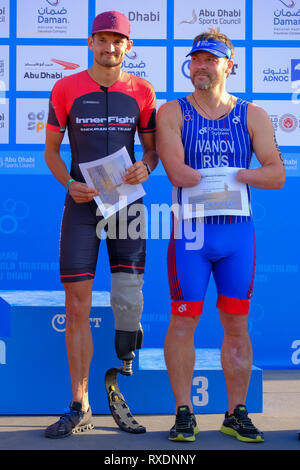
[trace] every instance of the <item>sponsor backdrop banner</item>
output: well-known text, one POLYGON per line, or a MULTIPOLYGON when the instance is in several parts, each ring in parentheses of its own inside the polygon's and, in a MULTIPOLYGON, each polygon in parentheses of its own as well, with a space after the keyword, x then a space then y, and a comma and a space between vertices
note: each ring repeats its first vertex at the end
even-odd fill
MULTIPOLYGON (((102 11, 114 9, 124 13, 131 19, 133 47, 122 65, 124 70, 150 81, 156 90, 158 105, 190 93, 193 89, 189 77, 190 59, 186 57, 195 36, 213 25, 230 36, 236 48, 233 69, 227 83, 228 90, 238 96, 265 108, 273 122, 275 135, 282 152, 287 172, 287 181, 283 190, 251 190, 257 241, 257 260, 256 277, 249 318, 255 365, 264 368, 300 368, 300 326, 297 294, 300 283, 299 239, 300 111, 300 0, 226 0, 184 0, 153 0, 149 3, 131 0, 0 0, 0 291, 62 291, 59 279, 58 250, 60 224, 65 192, 50 173, 44 161, 44 142, 50 92, 56 80, 85 69, 92 64, 92 55, 86 44, 94 16, 102 11)), ((144 200, 148 211, 147 263, 145 276, 143 325, 145 333, 144 347, 162 348, 170 313, 166 261, 169 225, 153 228, 154 211, 163 213, 162 204, 171 204, 171 186, 160 163, 144 186, 147 193, 144 200)), ((218 318, 215 287, 211 281, 205 302, 204 312, 195 336, 197 348, 220 348, 223 334, 218 318)), ((1 367, 9 367, 10 358, 20 354, 12 345, 13 330, 10 326, 9 312, 0 302, 1 367)), ((105 242, 102 241, 94 288, 98 291, 110 291, 110 278, 105 242)), ((62 155, 68 166, 71 160, 67 134, 62 144, 62 155)), ((39 334, 28 325, 27 346, 32 349, 39 334)), ((142 148, 136 137, 136 157, 141 158, 142 148)), ((51 320, 49 316, 49 335, 53 334, 51 320)), ((254 156, 253 167, 258 165, 254 156)), ((164 212, 163 220, 169 219, 164 212)))

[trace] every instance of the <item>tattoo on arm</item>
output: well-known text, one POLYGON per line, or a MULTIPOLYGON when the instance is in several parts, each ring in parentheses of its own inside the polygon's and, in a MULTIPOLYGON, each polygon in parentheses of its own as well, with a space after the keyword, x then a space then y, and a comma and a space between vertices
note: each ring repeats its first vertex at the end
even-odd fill
POLYGON ((283 165, 284 165, 284 162, 282 154, 277 141, 276 136, 274 131, 274 134, 273 134, 275 146, 278 152, 278 155, 283 165))

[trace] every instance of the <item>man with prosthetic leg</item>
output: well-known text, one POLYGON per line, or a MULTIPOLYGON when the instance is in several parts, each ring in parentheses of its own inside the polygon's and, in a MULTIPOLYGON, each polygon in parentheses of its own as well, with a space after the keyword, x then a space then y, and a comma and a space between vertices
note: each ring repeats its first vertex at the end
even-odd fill
POLYGON ((129 231, 129 226, 134 217, 129 215, 133 204, 143 209, 141 199, 117 212, 113 221, 103 219, 94 200, 99 193, 85 183, 79 164, 105 157, 125 147, 133 164, 125 173, 123 182, 130 185, 140 184, 147 180, 158 162, 155 140, 156 122, 156 100, 152 85, 145 80, 121 70, 122 61, 131 48, 130 23, 126 16, 116 11, 109 11, 97 15, 93 22, 92 32, 88 39, 88 45, 93 54, 93 64, 89 69, 61 79, 54 85, 50 99, 46 135, 45 158, 48 166, 55 177, 67 190, 61 226, 60 241, 60 276, 65 290, 66 328, 65 334, 72 389, 72 399, 69 407, 59 420, 46 429, 45 434, 47 438, 60 438, 92 428, 92 415, 88 393, 89 367, 93 352, 93 343, 90 329, 89 316, 92 300, 92 292, 100 242, 99 225, 107 232, 106 243, 109 258, 111 277, 111 304, 115 319, 115 345, 118 356, 124 366, 107 372, 105 382, 114 419, 123 430, 130 432, 144 432, 145 428, 136 423, 118 389, 116 377, 118 372, 131 376, 134 351, 142 346, 141 318, 143 307, 142 287, 145 262, 145 237, 131 237, 129 231), (60 147, 67 127, 71 150, 71 167, 69 171, 60 154, 60 147), (136 161, 134 154, 135 131, 138 131, 143 150, 142 160, 136 161), (124 406, 120 413, 117 393, 124 406))
POLYGON ((213 29, 196 37, 191 50, 190 76, 195 89, 191 95, 162 105, 158 113, 158 153, 173 187, 174 203, 183 209, 174 219, 173 231, 168 250, 168 268, 171 303, 171 317, 164 348, 166 365, 175 399, 175 425, 170 429, 169 439, 173 441, 194 441, 199 431, 193 411, 191 392, 195 359, 194 334, 200 318, 210 277, 214 277, 218 295, 217 306, 224 334, 221 352, 221 362, 227 388, 228 408, 221 428, 222 432, 244 442, 264 442, 263 433, 256 428, 249 417, 245 404, 252 367, 252 350, 248 329, 248 315, 253 288, 255 261, 255 236, 250 203, 250 186, 267 189, 281 189, 285 181, 285 171, 282 158, 275 139, 272 123, 267 114, 262 108, 229 94, 226 90, 226 80, 232 70, 234 47, 227 36, 213 29), (228 204, 228 211, 212 213, 210 202, 217 189, 225 188, 218 193, 218 202, 230 201, 227 181, 228 175, 232 175, 241 194, 245 195, 245 211, 230 211, 234 207, 228 204), (184 197, 187 193, 203 202, 205 215, 184 217, 184 197), (185 234, 185 229, 189 224, 203 229, 203 245, 192 248, 185 234), (253 151, 261 165, 258 169, 249 169, 253 151), (211 199, 207 198, 209 177, 211 184, 211 199))

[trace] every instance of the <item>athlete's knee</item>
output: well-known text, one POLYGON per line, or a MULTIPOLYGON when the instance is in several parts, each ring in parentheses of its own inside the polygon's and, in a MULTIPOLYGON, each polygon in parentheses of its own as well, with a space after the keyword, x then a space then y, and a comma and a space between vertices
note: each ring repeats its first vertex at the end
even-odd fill
POLYGON ((92 281, 82 281, 84 282, 72 283, 68 283, 64 284, 65 292, 66 319, 69 324, 77 323, 84 321, 88 321, 91 306, 92 294, 91 296, 92 285, 92 281))
POLYGON ((141 317, 143 308, 143 296, 142 292, 143 280, 143 274, 136 274, 119 272, 121 273, 112 273, 111 278, 111 305, 115 319, 115 326, 116 330, 133 332, 139 330, 141 317))
POLYGON ((222 326, 226 335, 234 337, 241 337, 248 336, 249 332, 248 331, 248 315, 238 315, 225 312, 220 310, 219 313, 222 326))
POLYGON ((172 314, 169 326, 169 334, 171 334, 179 339, 190 338, 194 333, 198 323, 200 316, 188 317, 184 317, 173 315, 172 314))

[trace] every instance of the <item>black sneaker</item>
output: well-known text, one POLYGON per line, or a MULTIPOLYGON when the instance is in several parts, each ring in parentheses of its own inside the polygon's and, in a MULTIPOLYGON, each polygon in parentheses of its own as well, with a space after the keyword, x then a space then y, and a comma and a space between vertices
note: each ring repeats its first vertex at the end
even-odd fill
POLYGON ((191 414, 188 406, 180 406, 177 410, 175 425, 171 428, 169 436, 169 440, 176 441, 189 441, 187 442, 195 441, 195 435, 199 433, 199 430, 197 426, 196 419, 192 412, 191 414))
POLYGON ((94 426, 91 422, 92 413, 90 407, 87 412, 83 412, 81 403, 73 402, 70 406, 60 418, 58 421, 46 428, 45 433, 45 437, 52 438, 54 439, 67 437, 73 434, 86 431, 94 428, 94 426))
POLYGON ((237 405, 232 415, 230 415, 226 412, 224 421, 221 427, 221 432, 231 436, 235 437, 239 440, 245 442, 264 442, 263 433, 256 428, 249 417, 246 407, 243 405, 237 405))

